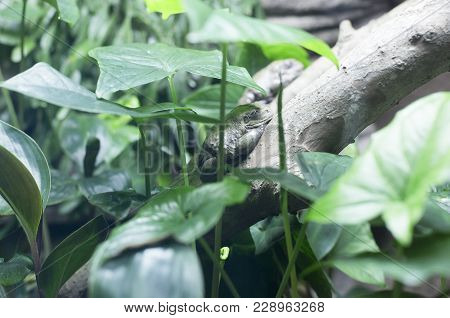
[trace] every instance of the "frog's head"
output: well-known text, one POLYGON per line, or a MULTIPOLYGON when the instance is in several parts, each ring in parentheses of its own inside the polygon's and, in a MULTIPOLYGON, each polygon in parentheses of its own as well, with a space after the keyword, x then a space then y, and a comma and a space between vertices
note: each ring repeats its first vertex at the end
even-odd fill
MULTIPOLYGON (((227 165, 236 166, 241 160, 246 158, 256 146, 264 130, 265 125, 272 119, 272 113, 268 107, 260 107, 256 106, 243 113, 227 118, 225 129, 224 150, 225 148, 225 162, 227 165)), ((215 176, 217 171, 217 161, 219 145, 219 130, 216 126, 209 134, 205 140, 198 158, 198 166, 202 175, 215 176)))

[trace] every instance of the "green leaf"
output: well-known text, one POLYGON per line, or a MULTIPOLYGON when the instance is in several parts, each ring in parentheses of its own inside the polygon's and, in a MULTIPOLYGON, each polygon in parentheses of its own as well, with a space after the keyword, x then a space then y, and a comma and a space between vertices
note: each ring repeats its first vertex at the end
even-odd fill
POLYGON ((335 264, 341 266, 358 266, 358 268, 363 268, 372 269, 377 268, 382 271, 385 275, 393 278, 407 285, 415 286, 423 283, 432 277, 438 275, 446 277, 450 277, 450 253, 447 252, 450 250, 450 236, 434 235, 429 237, 415 239, 412 245, 404 250, 401 258, 377 254, 375 255, 363 255, 356 257, 334 261, 335 264))
POLYGON ((158 12, 162 13, 162 19, 166 19, 172 15, 177 14, 184 12, 184 10, 182 0, 145 0, 149 12, 158 12))
POLYGON ((428 193, 431 186, 445 181, 450 174, 450 127, 448 123, 450 119, 450 93, 436 93, 420 100, 399 113, 391 124, 374 135, 371 145, 365 154, 357 158, 352 166, 341 178, 334 183, 329 192, 314 204, 308 216, 308 220, 323 223, 356 224, 369 220, 381 215, 390 231, 401 244, 406 245, 411 242, 413 227, 422 218, 424 205, 428 197, 428 193))
POLYGON ((353 159, 347 156, 343 156, 326 153, 314 152, 300 152, 297 157, 297 161, 303 178, 322 194, 327 192, 333 182, 348 170, 352 163, 353 159))
MULTIPOLYGON (((282 216, 278 215, 278 216, 269 217, 257 223, 250 227, 250 233, 254 243, 255 250, 255 254, 257 255, 265 252, 277 242, 281 240, 284 236, 284 229, 282 216)), ((293 215, 292 218, 296 218, 293 215)))
POLYGON ((264 55, 270 60, 294 59, 300 62, 305 66, 309 66, 310 62, 309 60, 309 56, 306 50, 299 46, 295 44, 283 43, 284 44, 261 45, 261 48, 264 55))
POLYGON ((107 260, 118 255, 127 249, 136 248, 156 243, 171 237, 181 243, 187 244, 191 243, 212 229, 221 217, 225 207, 243 202, 249 192, 249 187, 232 178, 225 178, 223 182, 207 184, 195 189, 187 188, 178 188, 165 191, 155 196, 141 208, 133 219, 115 228, 108 239, 103 245, 102 252, 96 256, 107 260))
POLYGON ((77 198, 80 194, 78 187, 78 182, 70 177, 57 170, 51 170, 51 189, 49 197, 48 205, 54 205, 73 199, 77 198))
POLYGON ((22 282, 25 277, 30 273, 33 266, 33 262, 27 257, 22 255, 16 255, 8 261, 4 262, 0 258, 0 285, 9 286, 22 282))
POLYGON ((79 187, 82 194, 87 198, 89 198, 94 195, 104 193, 127 190, 131 187, 131 183, 129 175, 125 171, 119 170, 109 170, 103 173, 92 177, 79 180, 79 187))
POLYGON ((88 145, 89 141, 95 139, 100 142, 100 147, 94 161, 96 167, 104 162, 109 163, 118 156, 131 144, 135 142, 139 139, 139 131, 137 127, 131 126, 122 121, 119 125, 115 124, 115 120, 110 118, 106 119, 102 119, 91 115, 71 113, 59 126, 58 134, 62 147, 65 152, 74 162, 78 164, 81 171, 85 168, 84 161, 87 155, 88 145))
POLYGON ((341 234, 342 230, 342 226, 334 224, 326 224, 310 223, 307 228, 306 234, 309 242, 314 253, 316 257, 320 260, 326 256, 333 248, 338 240, 341 234))
POLYGON ((354 263, 347 261, 335 261, 334 266, 338 269, 343 272, 350 277, 356 280, 364 283, 369 284, 380 286, 384 286, 385 282, 385 279, 383 271, 380 268, 373 264, 366 264, 354 263))
MULTIPOLYGON (((357 225, 351 225, 343 226, 342 229, 341 234, 333 249, 329 254, 328 259, 334 259, 345 258, 368 252, 376 253, 380 251, 374 239, 368 223, 364 223, 357 225)), ((383 271, 375 266, 358 266, 358 264, 342 264, 338 262, 334 264, 338 270, 340 270, 355 280, 365 283, 382 286, 385 284, 383 271)))
POLYGON ((438 204, 433 200, 429 200, 426 205, 425 212, 423 216, 418 225, 425 228, 430 229, 436 233, 450 234, 450 213, 446 210, 441 207, 442 206, 438 204))
POLYGON ((42 269, 38 277, 39 285, 45 297, 56 297, 61 286, 80 268, 90 259, 97 245, 105 239, 107 235, 108 225, 103 216, 99 216, 90 221, 71 234, 60 243, 50 254, 42 265, 42 269))
POLYGON ((60 19, 72 25, 76 23, 79 18, 80 15, 79 10, 77 6, 76 0, 43 0, 50 4, 58 10, 59 16, 60 19))
POLYGON ((302 179, 294 175, 281 170, 276 168, 253 168, 251 169, 237 169, 233 170, 233 174, 240 178, 240 179, 244 181, 259 180, 261 179, 276 183, 278 183, 285 189, 289 192, 303 198, 313 201, 320 197, 320 193, 315 189, 311 187, 302 179))
MULTIPOLYGON (((89 55, 97 60, 101 71, 97 86, 96 95, 101 97, 114 92, 128 89, 160 80, 173 75, 179 71, 185 71, 196 75, 220 79, 221 75, 222 54, 218 51, 203 51, 173 47, 160 43, 148 44, 138 43, 97 48, 90 51, 89 55)), ((227 81, 236 84, 252 88, 261 92, 265 93, 263 89, 257 85, 245 69, 240 67, 232 66, 227 66, 227 81)))
POLYGON ((24 133, 17 129, 1 121, 0 122, 0 161, 2 164, 2 169, 0 169, 0 194, 9 204, 23 227, 31 246, 34 245, 41 217, 48 200, 50 189, 50 171, 46 160, 42 152, 36 143, 24 133))
POLYGON ((265 21, 245 16, 233 14, 225 10, 213 10, 199 0, 185 0, 184 5, 190 21, 192 31, 188 36, 188 40, 195 43, 206 42, 212 43, 225 42, 229 43, 236 42, 248 42, 264 46, 267 45, 283 45, 296 44, 327 58, 339 68, 339 62, 327 44, 310 34, 302 30, 290 27, 275 24, 265 21))
POLYGON ((146 197, 138 193, 133 190, 129 190, 125 191, 120 191, 101 193, 92 195, 88 197, 89 203, 100 208, 102 210, 108 214, 119 220, 124 218, 128 216, 131 212, 139 207, 145 201, 146 197))
MULTIPOLYGON (((165 298, 172 297, 183 298, 204 297, 204 290, 203 275, 199 259, 191 246, 187 246, 176 243, 168 243, 160 246, 148 247, 143 249, 128 251, 108 261, 100 266, 97 262, 93 261, 89 282, 89 296, 94 297, 114 297, 165 298)), ((101 248, 97 253, 101 253, 101 248)))
POLYGON ((30 69, 13 77, 5 82, 1 82, 0 86, 5 88, 58 106, 89 113, 120 115, 126 115, 135 118, 178 118, 184 120, 212 123, 217 123, 217 120, 200 116, 196 114, 188 108, 182 107, 169 103, 147 106, 136 109, 130 109, 109 101, 97 99, 95 94, 76 83, 53 68, 45 63, 38 63, 30 69))

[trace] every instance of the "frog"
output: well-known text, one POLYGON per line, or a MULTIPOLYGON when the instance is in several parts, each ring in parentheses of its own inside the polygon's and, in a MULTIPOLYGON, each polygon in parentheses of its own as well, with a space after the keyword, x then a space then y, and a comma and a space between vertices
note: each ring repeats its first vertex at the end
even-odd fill
MULTIPOLYGON (((252 89, 247 89, 239 101, 239 104, 253 105, 247 109, 244 113, 239 112, 235 115, 228 116, 225 123, 224 152, 224 160, 227 167, 234 167, 239 165, 254 150, 263 134, 266 126, 272 119, 277 110, 271 108, 272 101, 276 98, 277 93, 281 85, 285 87, 294 81, 300 74, 303 69, 302 64, 292 59, 273 62, 261 72, 257 73, 254 77, 256 83, 262 87, 268 94, 264 95, 252 89)), ((217 125, 211 131, 206 138, 202 146, 198 159, 198 167, 203 178, 214 177, 217 169, 218 160, 219 138, 219 129, 217 125)))

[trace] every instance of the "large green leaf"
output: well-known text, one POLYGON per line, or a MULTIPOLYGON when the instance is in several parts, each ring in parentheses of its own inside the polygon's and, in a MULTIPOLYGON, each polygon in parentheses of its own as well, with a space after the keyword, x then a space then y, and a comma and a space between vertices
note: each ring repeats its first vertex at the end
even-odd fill
POLYGON ((31 272, 33 265, 32 261, 28 257, 21 255, 16 255, 8 261, 4 263, 3 259, 0 259, 0 285, 7 286, 13 285, 21 282, 25 278, 27 274, 31 272))
POLYGON ((57 170, 51 170, 51 189, 49 198, 48 205, 53 205, 57 204, 73 199, 77 198, 80 194, 77 181, 71 177, 57 170))
POLYGON ((109 101, 97 99, 95 94, 76 83, 53 68, 45 63, 38 63, 25 72, 21 73, 6 81, 0 83, 1 87, 59 106, 84 112, 101 114, 124 115, 130 116, 136 118, 178 118, 184 120, 212 123, 216 123, 217 120, 197 115, 191 109, 168 103, 147 106, 136 109, 130 109, 109 101))
POLYGON ((59 16, 60 19, 70 24, 75 24, 79 18, 80 15, 76 0, 44 0, 53 6, 58 10, 59 16))
POLYGON ((324 223, 355 224, 369 220, 381 215, 389 229, 399 242, 406 245, 411 242, 413 226, 422 218, 424 204, 428 197, 428 193, 431 186, 445 181, 450 174, 450 127, 448 123, 450 119, 450 93, 436 93, 420 100, 399 113, 391 124, 374 135, 371 145, 365 154, 357 158, 351 168, 333 185, 328 193, 314 204, 308 216, 308 220, 324 223))
POLYGON ((97 245, 105 239, 107 234, 108 225, 103 216, 99 216, 87 223, 64 239, 50 254, 42 265, 42 269, 38 277, 39 285, 45 297, 56 297, 61 286, 82 266, 90 259, 97 245))
POLYGON ((422 218, 418 224, 422 227, 426 229, 431 230, 436 233, 450 234, 450 214, 447 210, 442 208, 441 205, 437 204, 434 200, 429 200, 426 205, 425 212, 422 218))
POLYGON ((24 133, 17 129, 1 121, 0 122, 0 161, 2 166, 0 170, 0 194, 9 204, 17 217, 23 228, 32 247, 35 241, 41 217, 48 200, 50 189, 50 171, 46 160, 42 152, 34 141, 24 133))
MULTIPOLYGON (((160 80, 173 75, 179 71, 185 71, 197 75, 219 79, 221 78, 222 55, 219 51, 203 51, 188 49, 174 47, 159 43, 151 44, 136 43, 132 44, 97 48, 89 52, 89 55, 97 60, 101 71, 97 86, 96 94, 100 97, 121 90, 126 90, 138 86, 160 80)), ((258 86, 244 68, 233 66, 227 66, 227 81, 243 86, 252 88, 265 93, 263 89, 258 86)))
POLYGON ((450 277, 450 236, 434 235, 423 238, 415 239, 412 245, 403 251, 401 258, 377 254, 375 255, 365 255, 334 261, 335 265, 342 266, 358 266, 358 268, 377 269, 381 270, 384 274, 402 282, 407 285, 415 285, 422 284, 432 277, 438 275, 446 277, 450 277))
POLYGON ((172 15, 177 14, 184 12, 184 10, 182 0, 145 0, 149 12, 158 12, 162 13, 162 18, 165 19, 172 15))
MULTIPOLYGON (((250 227, 250 231, 251 237, 253 241, 256 255, 266 252, 267 250, 284 237, 284 228, 282 216, 278 214, 278 216, 269 217, 257 223, 250 227)), ((291 216, 291 218, 295 219, 295 216, 291 216)), ((291 220, 292 224, 295 220, 291 220)))
POLYGON ((183 298, 204 297, 203 275, 198 257, 192 247, 174 243, 168 243, 160 246, 148 247, 143 249, 128 251, 108 261, 100 266, 97 262, 93 262, 89 281, 89 293, 91 297, 116 297, 163 298, 174 297, 183 298))
POLYGON ((210 231, 221 217, 225 207, 231 205, 241 203, 247 196, 249 187, 232 178, 225 178, 223 182, 207 184, 195 189, 187 188, 180 188, 164 191, 154 197, 140 209, 135 217, 122 225, 115 228, 107 241, 103 244, 102 253, 95 256, 105 259, 114 257, 127 249, 136 248, 156 243, 172 236, 177 242, 188 244, 210 231))
POLYGON ((190 21, 193 31, 188 36, 189 40, 196 43, 203 42, 217 43, 220 42, 247 42, 262 45, 271 45, 273 51, 273 45, 297 44, 302 47, 312 51, 327 58, 339 67, 339 62, 327 44, 310 34, 302 30, 290 27, 275 24, 258 19, 231 13, 225 10, 214 10, 198 0, 185 0, 184 5, 190 21))

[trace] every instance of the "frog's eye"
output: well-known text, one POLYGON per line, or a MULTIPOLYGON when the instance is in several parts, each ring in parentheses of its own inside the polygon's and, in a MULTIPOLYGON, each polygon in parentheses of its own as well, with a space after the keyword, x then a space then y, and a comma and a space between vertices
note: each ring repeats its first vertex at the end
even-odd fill
POLYGON ((250 111, 245 114, 244 115, 244 123, 247 123, 254 119, 258 112, 258 110, 256 109, 254 109, 250 111))

